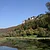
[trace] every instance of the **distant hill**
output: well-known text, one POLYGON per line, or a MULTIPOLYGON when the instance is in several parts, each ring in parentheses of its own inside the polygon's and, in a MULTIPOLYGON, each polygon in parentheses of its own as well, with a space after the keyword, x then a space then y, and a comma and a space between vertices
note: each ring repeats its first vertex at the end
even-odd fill
POLYGON ((50 37, 50 14, 46 13, 48 14, 41 14, 37 16, 33 16, 29 18, 27 19, 29 20, 25 20, 22 22, 23 23, 17 26, 12 27, 3 29, 0 29, 0 36, 4 37, 5 35, 6 37, 13 36, 19 36, 17 37, 22 36, 29 36, 42 37, 50 37))

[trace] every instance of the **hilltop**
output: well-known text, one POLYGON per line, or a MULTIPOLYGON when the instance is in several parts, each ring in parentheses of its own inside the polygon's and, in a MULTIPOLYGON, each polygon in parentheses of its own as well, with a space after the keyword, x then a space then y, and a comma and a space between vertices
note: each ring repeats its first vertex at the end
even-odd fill
POLYGON ((35 37, 33 36, 38 37, 50 37, 50 14, 46 13, 48 14, 41 14, 37 16, 33 16, 29 18, 27 19, 29 20, 25 20, 22 22, 23 23, 17 26, 12 27, 3 29, 0 29, 0 37, 3 37, 1 36, 6 37, 4 36, 8 37, 12 37, 10 36, 14 37, 25 36, 31 36, 35 37))

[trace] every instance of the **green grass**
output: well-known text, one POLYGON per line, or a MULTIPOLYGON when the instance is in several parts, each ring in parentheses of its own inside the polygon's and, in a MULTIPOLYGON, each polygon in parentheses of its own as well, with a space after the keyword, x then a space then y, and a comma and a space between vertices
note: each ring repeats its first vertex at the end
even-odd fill
MULTIPOLYGON (((0 43, 3 43, 4 45, 6 42, 8 44, 10 43, 11 46, 18 48, 19 50, 46 50, 46 49, 49 49, 47 47, 49 47, 48 44, 45 43, 39 42, 39 40, 42 40, 42 39, 47 40, 47 39, 44 38, 33 38, 33 36, 30 37, 27 36, 27 37, 4 37, 4 38, 0 38, 0 43), (45 44, 47 46, 45 49, 43 49, 43 47, 40 46, 44 46, 45 47, 45 44)), ((49 41, 50 39, 48 39, 49 41)), ((50 49, 49 50, 50 50, 50 49)))

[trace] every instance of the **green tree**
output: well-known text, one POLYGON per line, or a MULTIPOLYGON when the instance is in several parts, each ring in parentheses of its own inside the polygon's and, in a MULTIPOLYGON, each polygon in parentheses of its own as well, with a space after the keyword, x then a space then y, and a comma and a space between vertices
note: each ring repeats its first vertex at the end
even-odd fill
POLYGON ((38 37, 46 37, 47 36, 46 29, 38 27, 40 28, 38 28, 39 32, 38 37))
POLYGON ((50 12, 50 2, 48 2, 47 1, 46 6, 50 12))

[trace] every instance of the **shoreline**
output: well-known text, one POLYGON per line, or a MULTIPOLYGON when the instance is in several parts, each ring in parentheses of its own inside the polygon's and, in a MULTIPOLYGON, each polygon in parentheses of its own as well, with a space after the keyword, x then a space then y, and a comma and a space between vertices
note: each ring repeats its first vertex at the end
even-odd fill
MULTIPOLYGON (((36 38, 33 38, 31 39, 31 38, 24 38, 24 37, 22 37, 21 38, 20 37, 18 38, 18 37, 4 37, 4 38, 0 38, 1 40, 0 40, 0 46, 8 46, 8 47, 17 48, 18 50, 22 50, 22 49, 25 50, 26 49, 26 50, 29 49, 30 47, 32 48, 31 46, 35 45, 36 46, 38 44, 38 45, 40 45, 38 44, 39 42, 38 40, 47 40, 48 39, 50 41, 50 39, 47 38, 42 38, 40 39, 40 38, 37 38, 37 39, 36 38), (38 43, 37 42, 38 42, 38 43), (36 44, 37 43, 37 44, 36 44)), ((42 43, 43 44, 43 43, 42 43)), ((40 47, 40 46, 39 46, 40 47)), ((33 50, 33 49, 32 49, 33 50)))

